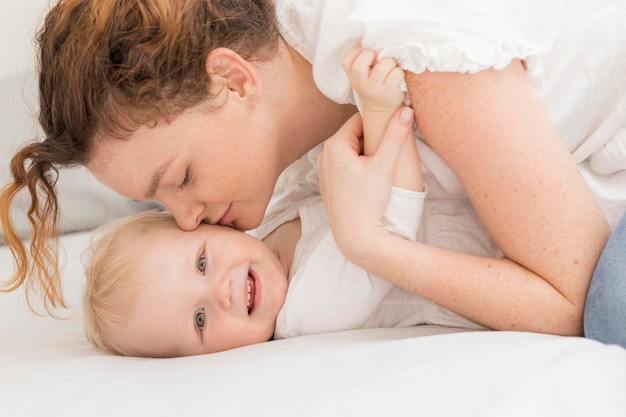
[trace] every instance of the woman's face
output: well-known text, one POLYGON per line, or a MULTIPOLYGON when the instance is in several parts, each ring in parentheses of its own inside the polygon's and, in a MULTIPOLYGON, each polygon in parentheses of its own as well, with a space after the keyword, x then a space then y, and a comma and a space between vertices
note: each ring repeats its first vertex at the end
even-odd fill
POLYGON ((184 112, 168 124, 163 122, 155 127, 142 126, 126 140, 108 137, 98 137, 94 153, 86 168, 102 183, 122 195, 135 200, 159 200, 171 211, 182 230, 194 230, 202 221, 212 224, 232 225, 239 229, 246 230, 254 228, 260 223, 272 194, 275 183, 282 169, 275 125, 265 120, 239 100, 227 100, 223 106, 216 110, 191 109, 184 112))
POLYGON ((141 235, 132 244, 140 248, 136 280, 138 288, 131 315, 117 331, 121 343, 142 355, 162 357, 195 355, 226 350, 269 340, 274 331, 276 318, 284 302, 287 289, 287 275, 276 256, 263 242, 252 236, 228 227, 202 224, 195 231, 185 232, 174 226, 167 229, 149 230, 141 235))

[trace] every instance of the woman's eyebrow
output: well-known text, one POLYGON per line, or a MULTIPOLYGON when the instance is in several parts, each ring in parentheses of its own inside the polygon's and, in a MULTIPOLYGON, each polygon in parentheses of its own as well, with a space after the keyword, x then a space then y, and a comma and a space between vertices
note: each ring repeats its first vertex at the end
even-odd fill
POLYGON ((156 192, 158 189, 161 180, 167 168, 171 163, 170 159, 163 164, 159 167, 152 177, 149 187, 147 191, 144 195, 144 199, 151 200, 149 199, 154 199, 156 192))
POLYGON ((153 199, 155 196, 157 188, 158 189, 162 175, 163 175, 163 171, 158 171, 160 172, 155 173, 151 180, 150 185, 148 190, 144 195, 144 199, 153 199))

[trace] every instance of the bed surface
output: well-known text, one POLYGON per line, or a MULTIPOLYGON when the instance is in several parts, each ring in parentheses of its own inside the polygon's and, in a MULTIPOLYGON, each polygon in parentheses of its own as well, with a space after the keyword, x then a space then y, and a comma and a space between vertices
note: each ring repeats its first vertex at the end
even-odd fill
MULTIPOLYGON (((281 340, 210 355, 170 359, 123 358, 105 355, 92 348, 84 337, 80 315, 80 299, 84 283, 80 258, 90 234, 83 232, 65 235, 63 239, 67 260, 64 269, 65 290, 72 308, 64 321, 35 316, 27 310, 22 291, 0 295, 0 416, 244 416, 417 415, 442 416, 626 416, 626 350, 584 339, 511 332, 458 332, 432 326, 404 329, 362 330, 281 340)), ((12 263, 7 247, 0 247, 0 264, 4 273, 12 263)))

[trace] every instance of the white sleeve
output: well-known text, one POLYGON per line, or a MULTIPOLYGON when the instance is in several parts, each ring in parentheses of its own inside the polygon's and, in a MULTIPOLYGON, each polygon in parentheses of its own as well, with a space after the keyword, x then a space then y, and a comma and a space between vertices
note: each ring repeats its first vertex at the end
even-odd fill
MULTIPOLYGON (((277 9, 282 34, 286 41, 313 64, 313 75, 321 91, 339 103, 354 102, 348 80, 340 65, 341 57, 352 48, 361 47, 373 49, 383 56, 395 58, 403 69, 417 73, 427 70, 450 72, 475 72, 489 68, 502 69, 515 58, 526 60, 529 74, 538 88, 542 82, 542 71, 535 59, 543 55, 563 28, 587 13, 591 7, 589 0, 506 0, 476 0, 472 1, 444 0, 435 1, 429 0, 278 0, 277 9)), ((611 0, 599 0, 595 3, 611 3, 611 0)))
MULTIPOLYGON (((385 56, 394 58, 403 69, 416 73, 426 70, 449 72, 475 72, 490 68, 503 68, 515 59, 523 60, 529 77, 573 158, 584 169, 589 169, 595 180, 590 183, 596 193, 607 196, 607 202, 623 211, 624 203, 621 195, 615 198, 608 183, 613 182, 612 177, 626 170, 623 136, 626 113, 626 44, 623 40, 626 35, 626 3, 622 0, 468 0, 277 0, 277 14, 282 36, 293 48, 312 64, 315 83, 323 94, 339 103, 356 103, 349 81, 341 66, 341 57, 352 48, 370 48, 385 56)), ((449 170, 443 162, 436 159, 431 171, 437 180, 449 170)), ((442 184, 448 196, 450 187, 459 188, 461 183, 454 181, 442 184)), ((436 186, 428 191, 434 199, 442 196, 436 186)), ((426 167, 428 156, 420 151, 426 167)))
POLYGON ((419 192, 411 191, 395 187, 392 187, 391 197, 383 217, 383 224, 386 229, 415 242, 417 232, 421 222, 426 192, 419 192))

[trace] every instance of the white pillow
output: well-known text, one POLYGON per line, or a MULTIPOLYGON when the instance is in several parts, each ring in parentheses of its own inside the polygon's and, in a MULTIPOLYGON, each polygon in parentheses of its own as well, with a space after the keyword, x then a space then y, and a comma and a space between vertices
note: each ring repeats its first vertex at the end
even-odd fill
MULTIPOLYGON (((127 199, 102 185, 83 167, 68 169, 61 169, 56 188, 62 215, 62 232, 71 232, 92 229, 97 226, 118 217, 161 206, 156 202, 140 202, 127 199)), ((0 158, 0 185, 3 186, 9 183, 11 179, 9 170, 10 160, 22 143, 36 139, 44 138, 37 120, 37 104, 36 82, 34 72, 26 72, 0 75, 0 158)), ((23 239, 32 235, 25 213, 30 203, 28 195, 24 193, 14 206, 14 215, 18 232, 23 239)))

